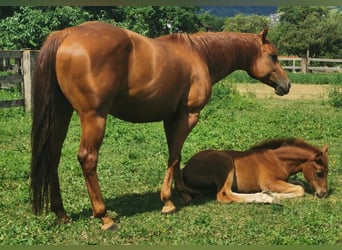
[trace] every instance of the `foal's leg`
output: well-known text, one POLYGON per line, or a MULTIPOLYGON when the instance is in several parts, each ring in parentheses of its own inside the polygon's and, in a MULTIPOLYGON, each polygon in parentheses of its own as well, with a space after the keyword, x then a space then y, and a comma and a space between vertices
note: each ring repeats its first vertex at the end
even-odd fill
POLYGON ((176 190, 180 193, 181 197, 184 202, 191 200, 191 196, 188 194, 187 189, 182 178, 180 169, 181 151, 185 140, 192 129, 197 123, 199 117, 198 113, 183 113, 170 120, 164 120, 164 128, 167 140, 169 152, 168 167, 164 179, 161 190, 161 200, 164 201, 164 205, 162 209, 162 213, 168 213, 172 212, 176 209, 174 205, 171 200, 171 192, 172 182, 175 177, 176 190))
MULTIPOLYGON (((62 146, 65 139, 72 114, 73 110, 70 104, 64 100, 57 102, 56 107, 55 113, 56 115, 54 123, 54 133, 52 134, 51 153, 51 160, 50 189, 50 205, 51 209, 57 216, 57 222, 66 222, 69 220, 67 215, 64 209, 61 195, 60 188, 58 173, 58 167, 61 155, 62 146)), ((65 97, 60 96, 60 100, 65 97)))
POLYGON ((98 152, 103 140, 104 132, 105 131, 106 117, 91 112, 86 114, 80 115, 82 130, 81 142, 80 147, 78 153, 78 159, 81 165, 83 173, 86 183, 93 210, 93 214, 94 218, 100 218, 103 224, 102 229, 105 230, 115 227, 115 223, 108 215, 106 211, 105 205, 102 197, 98 180, 97 172, 98 152))
POLYGON ((271 194, 274 198, 275 197, 280 200, 282 199, 295 198, 304 196, 305 192, 303 187, 301 185, 297 185, 293 184, 280 180, 277 180, 279 181, 276 181, 270 185, 269 186, 267 191, 271 192, 271 194))
POLYGON ((256 193, 248 194, 238 193, 232 192, 231 188, 233 183, 234 173, 234 169, 230 169, 225 182, 223 186, 219 191, 216 196, 217 200, 218 201, 222 203, 231 203, 235 202, 240 203, 253 203, 251 202, 260 203, 273 203, 277 202, 276 198, 269 195, 265 193, 256 193))

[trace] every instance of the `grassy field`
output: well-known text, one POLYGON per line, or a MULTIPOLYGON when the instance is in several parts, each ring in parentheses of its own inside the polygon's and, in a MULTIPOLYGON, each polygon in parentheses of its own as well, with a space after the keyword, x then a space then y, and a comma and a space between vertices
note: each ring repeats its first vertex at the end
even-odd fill
MULTIPOLYGON (((175 193, 174 200, 178 209, 176 213, 165 216, 160 213, 162 204, 159 198, 159 192, 166 167, 167 153, 166 141, 161 123, 137 124, 126 123, 114 118, 109 117, 104 142, 101 149, 98 170, 102 190, 109 213, 119 222, 119 230, 114 232, 100 232, 100 221, 91 219, 91 207, 81 170, 76 159, 80 133, 78 116, 73 117, 63 151, 63 155, 59 169, 62 193, 66 209, 74 221, 68 225, 55 225, 53 213, 39 217, 33 216, 29 202, 30 126, 30 115, 23 113, 22 108, 0 109, 0 207, 2 212, 0 218, 0 244, 10 245, 61 244, 85 244, 185 245, 295 245, 342 244, 342 151, 341 146, 342 124, 342 115, 341 108, 333 107, 328 100, 306 100, 256 99, 252 95, 242 96, 237 93, 226 80, 214 87, 213 97, 202 113, 200 121, 188 138, 183 149, 183 164, 196 152, 206 148, 243 150, 265 139, 280 137, 300 137, 317 146, 329 145, 329 185, 331 192, 327 199, 318 199, 309 194, 303 198, 283 201, 281 205, 241 204, 222 205, 217 203, 213 197, 206 197, 186 206, 180 204, 175 193)), ((295 178, 302 179, 302 175, 298 174, 295 178)))
MULTIPOLYGON (((323 84, 338 85, 342 85, 342 74, 340 73, 311 73, 305 74, 301 73, 297 73, 287 72, 288 75, 291 80, 292 83, 307 84, 323 84)), ((240 83, 254 83, 259 81, 250 78, 246 72, 242 71, 236 71, 231 74, 230 74, 228 78, 231 82, 240 83)))

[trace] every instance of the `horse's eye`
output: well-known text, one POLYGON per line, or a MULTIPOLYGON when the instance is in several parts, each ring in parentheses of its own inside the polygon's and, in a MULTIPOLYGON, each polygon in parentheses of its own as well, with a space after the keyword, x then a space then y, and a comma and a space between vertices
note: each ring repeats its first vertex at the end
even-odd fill
POLYGON ((270 56, 273 62, 277 62, 278 60, 278 56, 275 54, 271 54, 270 56))

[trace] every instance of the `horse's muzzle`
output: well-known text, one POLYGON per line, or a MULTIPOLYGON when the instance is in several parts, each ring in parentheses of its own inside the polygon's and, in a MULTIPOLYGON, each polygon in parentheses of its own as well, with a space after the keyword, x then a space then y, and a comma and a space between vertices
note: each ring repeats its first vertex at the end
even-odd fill
POLYGON ((291 87, 291 83, 289 82, 285 83, 287 84, 281 85, 277 85, 275 88, 275 93, 280 96, 282 96, 288 94, 291 87))

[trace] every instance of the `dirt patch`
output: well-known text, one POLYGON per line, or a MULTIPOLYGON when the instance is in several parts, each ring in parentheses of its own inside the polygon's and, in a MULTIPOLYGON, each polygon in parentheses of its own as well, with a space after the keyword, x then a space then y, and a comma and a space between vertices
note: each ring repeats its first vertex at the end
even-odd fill
POLYGON ((274 89, 264 84, 260 83, 254 83, 252 84, 234 84, 237 90, 242 94, 251 94, 259 98, 270 98, 295 99, 306 99, 323 98, 327 98, 328 94, 329 86, 327 85, 323 85, 301 84, 292 84, 289 94, 281 97, 274 93, 274 89))

